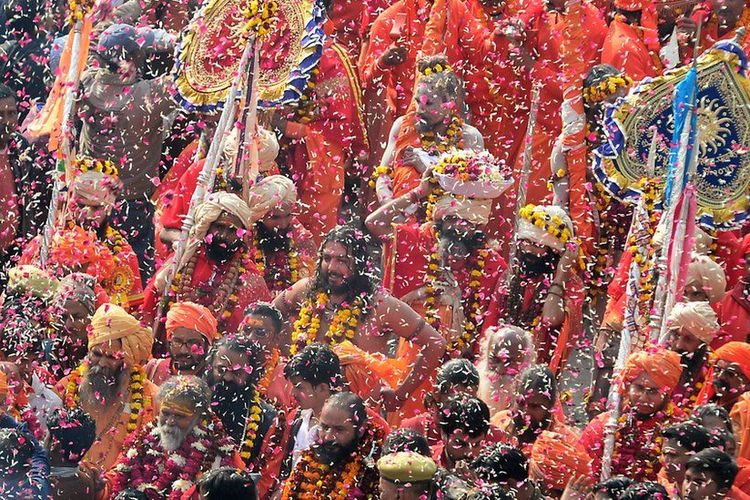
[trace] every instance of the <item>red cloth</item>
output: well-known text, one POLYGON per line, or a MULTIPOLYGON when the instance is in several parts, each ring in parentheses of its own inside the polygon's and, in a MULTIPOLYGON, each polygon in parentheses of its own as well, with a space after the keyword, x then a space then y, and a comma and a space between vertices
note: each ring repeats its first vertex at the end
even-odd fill
POLYGON ((750 460, 741 457, 737 459, 737 463, 739 470, 734 482, 730 491, 730 498, 734 500, 750 500, 750 460))
POLYGON ((734 405, 730 412, 730 416, 735 432, 735 436, 739 445, 739 449, 737 455, 740 459, 750 460, 750 392, 745 392, 734 405))
POLYGON ((636 82, 646 77, 652 77, 660 75, 664 68, 659 59, 658 53, 651 52, 644 42, 641 27, 630 25, 620 15, 611 22, 602 50, 601 63, 610 64, 630 77, 636 82))
POLYGON ((740 281, 724 298, 717 306, 716 311, 721 328, 719 333, 716 338, 712 341, 711 346, 714 350, 729 342, 734 341, 747 342, 750 337, 750 295, 748 295, 748 286, 740 281))
POLYGON ((8 249, 13 242, 17 234, 19 221, 18 202, 15 186, 15 178, 10 164, 8 160, 7 147, 4 151, 0 152, 0 209, 4 215, 0 219, 0 254, 8 249))

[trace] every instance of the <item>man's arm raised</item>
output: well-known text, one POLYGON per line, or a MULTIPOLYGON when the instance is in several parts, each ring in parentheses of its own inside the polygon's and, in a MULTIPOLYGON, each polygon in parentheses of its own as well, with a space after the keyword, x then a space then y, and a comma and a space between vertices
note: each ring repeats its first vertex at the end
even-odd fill
POLYGON ((370 233, 380 238, 390 236, 393 230, 393 225, 410 205, 418 203, 429 195, 432 190, 432 184, 430 180, 432 176, 432 168, 428 168, 424 173, 419 186, 397 198, 394 198, 377 209, 368 216, 365 223, 370 233))
POLYGON ((387 296, 379 306, 378 314, 381 327, 387 327, 399 336, 412 342, 420 347, 420 351, 407 377, 396 390, 386 389, 381 391, 385 410, 390 412, 398 410, 406 399, 440 366, 442 358, 446 350, 446 340, 409 306, 405 303, 391 296, 387 296))

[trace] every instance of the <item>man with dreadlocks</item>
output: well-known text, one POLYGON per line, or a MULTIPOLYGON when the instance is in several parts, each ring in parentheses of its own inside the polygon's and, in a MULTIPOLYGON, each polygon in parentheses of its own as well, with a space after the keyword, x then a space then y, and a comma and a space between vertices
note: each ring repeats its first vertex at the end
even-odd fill
POLYGON ((346 375, 354 391, 366 398, 372 397, 381 401, 385 411, 397 411, 418 386, 432 375, 445 351, 445 340, 410 307, 377 287, 367 242, 363 233, 350 227, 340 226, 331 231, 324 240, 314 278, 301 280, 276 298, 274 305, 288 318, 296 316, 290 339, 292 355, 309 343, 318 342, 330 344, 340 357, 346 375), (405 359, 388 359, 389 341, 394 335, 414 343, 420 350, 409 369, 405 359))

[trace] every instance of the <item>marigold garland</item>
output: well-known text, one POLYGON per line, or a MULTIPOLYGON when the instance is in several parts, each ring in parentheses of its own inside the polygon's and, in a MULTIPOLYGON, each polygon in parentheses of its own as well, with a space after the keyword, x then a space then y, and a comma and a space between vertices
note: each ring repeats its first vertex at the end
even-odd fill
MULTIPOLYGON (((648 317, 654 292, 653 273, 655 262, 655 253, 653 245, 640 245, 632 234, 628 241, 627 246, 633 255, 633 259, 639 267, 640 275, 638 290, 639 311, 643 317, 648 317)), ((645 209, 649 218, 648 232, 649 240, 652 239, 659 221, 655 206, 660 194, 661 181, 657 178, 652 179, 644 178, 639 182, 645 209)))
POLYGON ((639 477, 645 480, 654 480, 663 442, 660 430, 671 424, 675 411, 675 405, 670 400, 664 410, 658 412, 647 420, 641 420, 634 417, 633 412, 625 408, 622 415, 618 416, 617 427, 615 433, 615 448, 612 461, 613 466, 627 467, 627 469, 613 469, 620 473, 625 473, 629 476, 639 477), (649 457, 646 461, 645 468, 641 470, 632 470, 637 458, 649 457), (641 447, 645 448, 646 453, 642 453, 637 456, 630 452, 630 447, 641 447), (655 427, 643 430, 644 424, 648 424, 656 422, 655 427))
POLYGON ((597 84, 587 87, 583 89, 583 97, 586 103, 592 104, 600 102, 605 100, 616 93, 620 89, 629 89, 633 84, 633 79, 625 75, 614 75, 606 78, 597 84))
MULTIPOLYGON (((519 210, 519 216, 551 235, 565 244, 569 243, 574 239, 571 231, 561 217, 554 215, 551 216, 542 208, 532 204, 529 204, 519 210)), ((578 262, 579 266, 582 270, 586 270, 585 258, 582 250, 579 246, 578 253, 578 262)))
POLYGON ((248 465, 254 448, 261 420, 262 410, 259 390, 254 390, 251 404, 249 408, 240 451, 240 456, 247 466, 248 465))
POLYGON ((248 0, 247 8, 243 11, 246 21, 245 34, 254 34, 259 38, 264 38, 273 30, 279 9, 278 3, 274 0, 248 0))
POLYGON ((386 165, 380 165, 374 169, 371 177, 368 183, 370 187, 374 189, 376 186, 377 180, 382 176, 391 177, 393 176, 393 172, 391 167, 386 165))
POLYGON ((289 249, 285 252, 286 256, 287 266, 289 270, 289 280, 284 279, 279 272, 278 266, 267 267, 266 258, 260 245, 257 236, 254 239, 253 246, 255 253, 255 262, 257 270, 264 278, 268 282, 274 279, 273 287, 269 287, 275 290, 281 290, 285 289, 299 281, 299 269, 300 265, 299 260, 299 254, 293 238, 288 238, 289 244, 289 249), (269 276, 265 275, 268 272, 273 273, 269 276))
MULTIPOLYGON (((151 400, 144 397, 143 386, 146 376, 144 368, 136 365, 130 373, 129 398, 128 402, 130 413, 126 429, 130 433, 136 430, 138 426, 139 415, 145 406, 151 406, 151 400)), ((89 367, 84 363, 71 373, 66 386, 65 404, 69 409, 80 405, 80 401, 79 393, 81 381, 89 367)))
POLYGON ((93 9, 95 4, 95 0, 69 0, 68 4, 69 14, 67 19, 69 24, 74 25, 78 21, 82 21, 86 15, 88 15, 93 9))
MULTIPOLYGON (((315 302, 309 297, 303 302, 298 318, 295 322, 293 328, 290 350, 292 356, 305 346, 315 342, 321 325, 321 316, 330 300, 328 294, 324 292, 319 292, 316 297, 315 302)), ((365 304, 361 298, 357 296, 351 304, 344 302, 337 309, 326 333, 329 345, 334 346, 346 340, 353 341, 361 317, 362 317, 365 304)))
POLYGON ((463 144, 463 119, 459 116, 453 115, 448 126, 443 134, 437 134, 433 131, 427 131, 419 133, 420 148, 432 155, 444 153, 452 149, 461 149, 463 144))
POLYGON ((116 178, 119 174, 119 170, 112 161, 108 160, 93 159, 86 157, 78 157, 74 162, 74 168, 83 173, 93 171, 99 172, 116 178))
POLYGON ((278 348, 274 347, 273 346, 271 354, 264 368, 264 372, 263 376, 257 385, 258 392, 265 396, 271 383, 272 378, 280 360, 280 352, 278 348))

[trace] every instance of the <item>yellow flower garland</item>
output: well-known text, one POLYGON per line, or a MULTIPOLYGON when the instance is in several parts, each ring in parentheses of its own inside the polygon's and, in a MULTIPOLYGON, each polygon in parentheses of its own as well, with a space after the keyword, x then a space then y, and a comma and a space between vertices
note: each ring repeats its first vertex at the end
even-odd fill
POLYGON ((621 88, 628 89, 632 86, 633 81, 630 77, 622 75, 617 75, 615 76, 611 76, 596 84, 583 89, 583 95, 585 102, 592 104, 600 102, 605 100, 616 93, 621 88))
MULTIPOLYGON (((532 204, 529 204, 519 210, 519 216, 558 239, 564 244, 572 241, 573 237, 572 233, 561 217, 556 215, 550 216, 543 208, 532 204)), ((581 269, 586 269, 586 264, 582 249, 579 246, 578 257, 578 263, 581 269)))
MULTIPOLYGON (((284 283, 280 282, 276 284, 282 288, 285 288, 299 281, 299 254, 292 238, 289 238, 290 247, 287 253, 287 261, 290 272, 290 283, 284 283)), ((253 242, 253 246, 255 250, 255 264, 260 275, 265 277, 266 265, 265 256, 256 235, 253 242)))
POLYGON ((254 33, 258 38, 264 38, 273 30, 275 18, 279 10, 278 3, 274 0, 249 0, 247 7, 243 12, 246 20, 244 31, 246 35, 254 33))
POLYGON ((384 165, 380 165, 375 168, 370 179, 368 183, 370 187, 374 189, 376 187, 376 183, 379 177, 384 176, 392 177, 392 167, 384 165))
MULTIPOLYGON (((129 389, 130 395, 129 404, 130 414, 126 428, 129 434, 138 428, 138 418, 145 405, 150 405, 150 400, 144 398, 143 388, 143 384, 146 378, 145 370, 141 366, 136 366, 131 372, 129 389)), ((86 364, 81 364, 77 369, 72 372, 70 377, 66 386, 66 407, 72 408, 80 404, 79 392, 81 380, 88 368, 86 364)))
MULTIPOLYGON (((628 247, 632 253, 634 261, 638 264, 640 272, 639 287, 639 310, 646 317, 650 308, 650 304, 653 297, 654 287, 652 270, 655 262, 655 253, 653 245, 639 246, 632 234, 628 242, 628 247)), ((641 191, 645 208, 649 217, 649 225, 647 229, 650 238, 652 238, 659 221, 655 208, 656 202, 660 195, 660 181, 657 177, 653 179, 645 178, 639 182, 639 187, 641 191)))
POLYGON ((93 171, 99 172, 116 178, 119 174, 119 170, 111 160, 102 160, 85 157, 79 157, 74 162, 74 167, 82 173, 93 171))
MULTIPOLYGON (((314 305, 312 298, 307 298, 300 309, 298 318, 294 324, 290 349, 290 355, 295 355, 301 346, 309 345, 316 340, 321 324, 320 315, 330 300, 326 292, 318 292, 314 305)), ((353 341, 363 311, 363 304, 361 298, 356 298, 351 306, 340 307, 336 312, 326 333, 329 345, 334 346, 346 340, 353 341)))
POLYGON ((428 152, 435 150, 440 153, 444 153, 459 146, 463 139, 463 128, 464 122, 460 116, 454 115, 451 120, 445 132, 444 137, 439 136, 433 131, 420 132, 419 136, 420 148, 428 152))
POLYGON ((262 411, 260 395, 258 390, 254 390, 253 399, 248 411, 248 415, 244 432, 244 436, 242 444, 240 448, 240 456, 247 466, 251 457, 261 420, 262 411))

